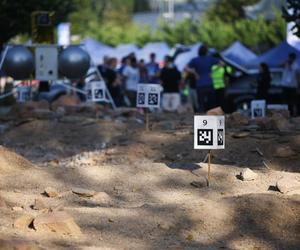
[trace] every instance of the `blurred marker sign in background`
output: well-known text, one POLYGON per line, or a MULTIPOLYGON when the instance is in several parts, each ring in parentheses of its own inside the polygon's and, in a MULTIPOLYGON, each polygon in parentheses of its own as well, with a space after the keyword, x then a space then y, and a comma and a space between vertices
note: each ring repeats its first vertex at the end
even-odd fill
POLYGON ((160 85, 158 84, 138 84, 137 99, 137 107, 142 108, 159 108, 160 106, 160 94, 162 89, 160 85))
POLYGON ((22 103, 30 100, 30 87, 24 86, 20 86, 18 87, 17 88, 17 102, 22 103))
POLYGON ((106 96, 106 86, 104 81, 91 81, 93 82, 89 82, 86 87, 87 95, 87 101, 98 102, 103 102, 107 101, 106 96))
POLYGON ((225 120, 224 116, 194 116, 194 149, 225 149, 225 120))
POLYGON ((251 118, 253 119, 261 117, 265 117, 266 113, 266 100, 255 100, 251 101, 251 118))

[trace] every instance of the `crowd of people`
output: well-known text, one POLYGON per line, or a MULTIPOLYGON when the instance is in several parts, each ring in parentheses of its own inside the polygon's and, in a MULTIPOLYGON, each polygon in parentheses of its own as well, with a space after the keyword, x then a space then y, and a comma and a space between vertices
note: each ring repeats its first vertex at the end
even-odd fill
MULTIPOLYGON (((226 110, 226 88, 230 80, 233 76, 233 68, 225 63, 221 56, 217 54, 211 55, 208 51, 207 46, 203 45, 199 48, 198 53, 186 66, 182 73, 176 66, 172 57, 166 56, 162 65, 157 62, 155 53, 151 54, 148 63, 143 60, 138 61, 135 55, 131 54, 124 58, 118 68, 117 58, 105 58, 103 64, 98 66, 99 71, 106 82, 109 90, 117 106, 136 106, 137 85, 140 83, 160 84, 163 88, 161 108, 165 111, 176 111, 180 105, 188 103, 193 107, 195 112, 203 113, 210 109, 218 106, 226 110)), ((288 104, 291 114, 297 115, 297 91, 299 84, 299 67, 296 61, 296 55, 292 52, 283 66, 283 72, 281 80, 282 96, 282 103, 288 104)), ((263 99, 270 102, 269 90, 271 86, 272 78, 268 65, 265 63, 261 63, 256 83, 257 90, 256 99, 263 99)))
MULTIPOLYGON (((295 115, 299 114, 297 97, 297 93, 299 88, 300 78, 300 68, 296 60, 296 53, 290 53, 286 62, 282 65, 283 69, 280 85, 282 92, 282 99, 281 97, 282 103, 287 104, 291 115, 295 115)), ((262 99, 267 101, 267 103, 270 102, 269 90, 271 86, 272 79, 270 71, 268 65, 265 63, 261 63, 260 66, 259 73, 257 79, 257 92, 256 99, 262 99)))
MULTIPOLYGON (((166 56, 163 62, 157 62, 155 53, 150 54, 149 61, 137 60, 136 54, 130 54, 122 59, 120 63, 115 57, 105 57, 102 64, 96 67, 104 80, 116 106, 123 106, 136 107, 137 88, 139 83, 150 84, 157 84, 162 86, 162 96, 161 109, 165 111, 174 112, 182 105, 188 104, 193 107, 194 111, 198 113, 203 113, 215 107, 221 107, 225 112, 227 107, 226 88, 234 76, 234 69, 225 63, 221 56, 216 53, 214 54, 209 53, 207 46, 203 45, 199 48, 198 53, 186 66, 182 72, 178 70, 174 62, 174 57, 166 56)), ((299 114, 297 95, 299 89, 300 77, 300 70, 295 53, 291 53, 282 68, 283 69, 280 86, 282 91, 281 98, 281 103, 287 104, 291 114, 295 116, 299 114)), ((262 99, 269 103, 273 101, 269 94, 272 80, 272 75, 266 63, 261 63, 259 69, 256 82, 256 99, 262 99)), ((49 91, 49 82, 39 82, 38 92, 45 92, 49 91)), ((85 86, 86 79, 81 79, 75 83, 79 89, 83 89, 85 86)), ((79 93, 81 99, 84 100, 86 95, 79 93)))
POLYGON ((226 77, 230 75, 232 71, 231 66, 226 66, 219 56, 213 56, 208 54, 208 48, 204 45, 199 48, 198 56, 189 62, 184 71, 180 72, 176 66, 172 57, 166 56, 163 64, 159 64, 156 60, 156 53, 151 53, 148 63, 143 60, 138 61, 133 53, 122 59, 119 68, 116 58, 105 57, 103 64, 98 66, 98 69, 106 83, 114 101, 117 106, 129 106, 136 107, 137 86, 139 83, 158 84, 162 86, 163 90, 161 108, 165 111, 176 111, 180 105, 190 102, 196 112, 203 112, 214 107, 224 105, 224 101, 226 81, 226 77))

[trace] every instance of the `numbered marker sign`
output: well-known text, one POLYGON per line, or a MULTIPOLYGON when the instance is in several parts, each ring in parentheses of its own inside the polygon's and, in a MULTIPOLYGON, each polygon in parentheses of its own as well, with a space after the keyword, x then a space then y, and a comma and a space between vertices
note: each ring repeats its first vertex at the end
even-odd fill
POLYGON ((17 87, 17 102, 25 102, 30 100, 30 87, 27 87, 23 86, 21 87, 17 87))
POLYGON ((194 149, 224 149, 225 147, 225 120, 224 116, 194 116, 194 149))
POLYGON ((146 108, 151 108, 149 107, 155 108, 156 106, 156 108, 160 107, 160 98, 161 86, 157 84, 138 84, 137 99, 137 107, 146 108))
POLYGON ((93 82, 89 82, 86 86, 87 94, 87 100, 90 101, 95 102, 99 102, 106 101, 106 96, 105 94, 106 86, 104 81, 91 81, 93 82))
POLYGON ((265 117, 266 111, 266 101, 264 100, 253 100, 251 103, 251 117, 252 119, 261 117, 265 117))

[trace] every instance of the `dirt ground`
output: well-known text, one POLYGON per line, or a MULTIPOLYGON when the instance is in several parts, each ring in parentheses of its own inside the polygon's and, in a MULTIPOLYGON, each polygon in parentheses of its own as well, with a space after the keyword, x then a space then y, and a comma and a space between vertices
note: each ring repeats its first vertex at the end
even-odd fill
POLYGON ((150 114, 150 131, 146 132, 142 115, 116 115, 109 113, 97 119, 80 115, 65 116, 60 119, 25 119, 17 123, 10 129, 0 135, 0 177, 0 195, 7 204, 9 208, 0 208, 0 239, 23 240, 31 242, 42 249, 80 249, 84 250, 105 249, 300 249, 300 193, 281 194, 276 188, 276 182, 283 177, 300 180, 300 130, 296 129, 289 132, 265 131, 249 129, 244 138, 233 138, 236 133, 247 130, 247 127, 226 128, 226 149, 213 151, 211 187, 197 188, 190 183, 202 180, 207 174, 207 163, 203 162, 208 151, 193 150, 193 114, 150 114), (31 228, 23 229, 16 229, 12 226, 16 218, 25 213, 35 216, 41 212, 30 208, 37 197, 50 207, 61 207, 72 216, 83 232, 82 236, 68 236, 55 233, 40 233, 31 228), (242 169, 247 167, 259 174, 254 181, 242 181, 236 177, 242 169), (275 158, 274 153, 279 146, 289 146, 295 153, 292 157, 275 158), (95 196, 88 198, 81 197, 71 192, 75 186, 99 192, 95 196), (50 198, 42 195, 46 187, 52 187, 59 191, 60 197, 50 198), (11 150, 24 157, 19 159, 7 149, 11 150), (22 207, 22 210, 13 210, 12 207, 22 207))

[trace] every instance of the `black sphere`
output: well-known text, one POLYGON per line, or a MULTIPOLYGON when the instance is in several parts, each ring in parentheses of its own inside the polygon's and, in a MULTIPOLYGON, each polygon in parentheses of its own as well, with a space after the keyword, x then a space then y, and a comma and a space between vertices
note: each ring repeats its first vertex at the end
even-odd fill
POLYGON ((87 52, 84 51, 84 50, 77 46, 71 46, 63 50, 59 57, 59 70, 62 75, 70 79, 77 79, 81 78, 85 76, 90 66, 90 57, 87 52))
POLYGON ((13 47, 9 49, 6 55, 3 66, 4 68, 4 72, 9 76, 17 80, 22 80, 30 78, 30 76, 34 69, 34 59, 32 54, 26 47, 19 45, 13 47))

